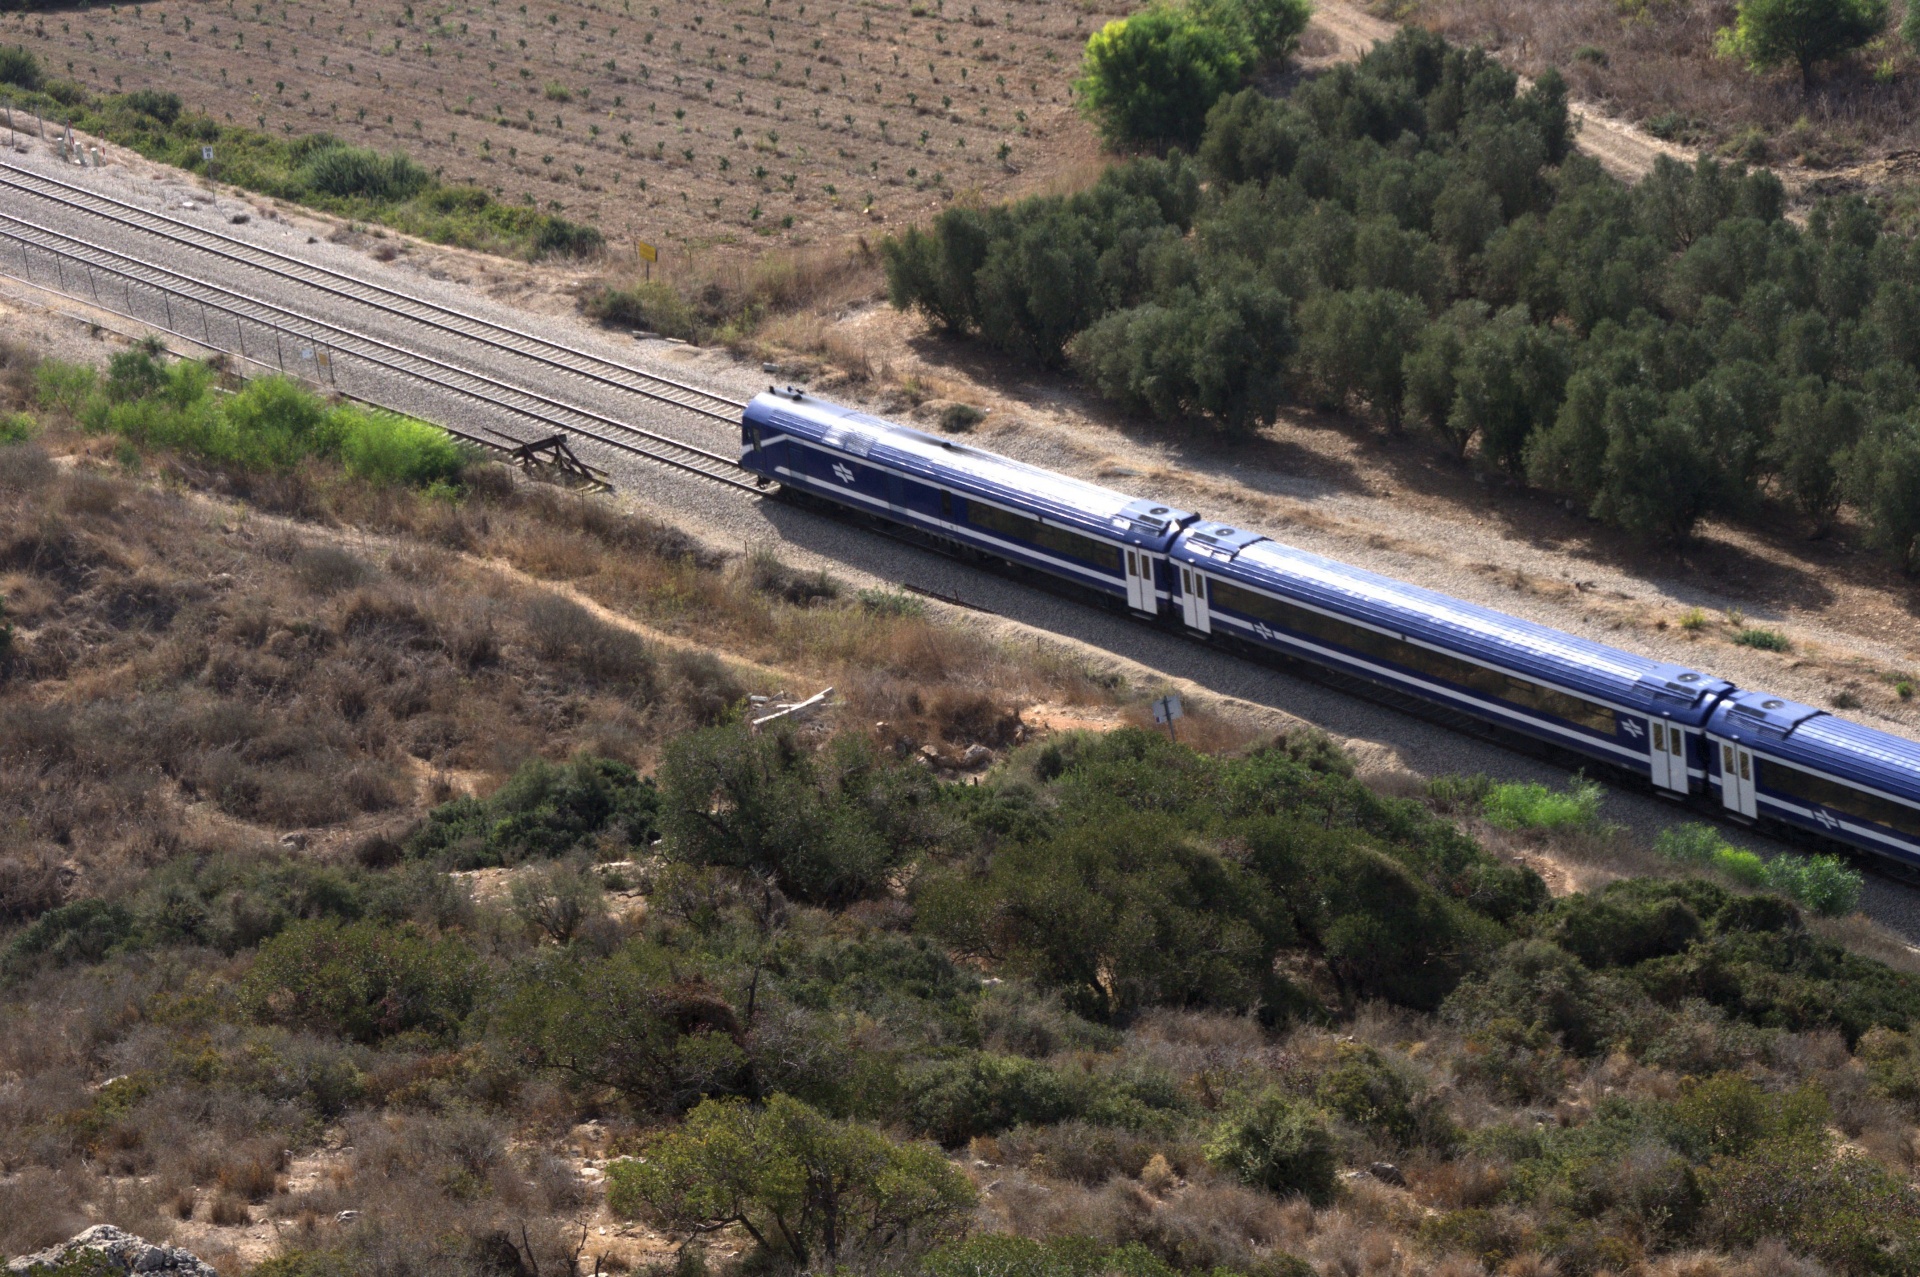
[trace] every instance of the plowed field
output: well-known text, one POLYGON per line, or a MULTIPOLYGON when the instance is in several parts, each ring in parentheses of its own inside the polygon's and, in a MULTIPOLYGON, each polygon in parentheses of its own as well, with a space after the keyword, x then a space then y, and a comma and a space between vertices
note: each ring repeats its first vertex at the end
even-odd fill
POLYGON ((552 2, 397 3, 392 0, 290 0, 245 4, 157 0, 0 19, 0 41, 35 49, 51 76, 70 78, 96 91, 164 89, 222 120, 292 134, 328 131, 354 144, 403 149, 445 176, 595 224, 618 245, 639 237, 659 245, 668 268, 689 251, 827 242, 883 222, 920 219, 952 198, 996 199, 1047 186, 1097 155, 1091 131, 1074 115, 1068 87, 1086 36, 1111 16, 1105 0, 740 0, 736 3, 552 2))

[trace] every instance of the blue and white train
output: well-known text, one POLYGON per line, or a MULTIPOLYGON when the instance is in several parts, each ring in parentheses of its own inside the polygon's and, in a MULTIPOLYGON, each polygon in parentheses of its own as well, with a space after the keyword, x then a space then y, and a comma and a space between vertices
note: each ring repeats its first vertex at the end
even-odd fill
POLYGON ((756 396, 743 413, 743 467, 785 488, 914 532, 942 548, 983 556, 1045 574, 1192 635, 1294 658, 1645 779, 1659 793, 1713 804, 1734 821, 1775 823, 1876 854, 1920 871, 1920 745, 1690 668, 1657 661, 1361 570, 1174 507, 1063 476, 787 389, 756 396))

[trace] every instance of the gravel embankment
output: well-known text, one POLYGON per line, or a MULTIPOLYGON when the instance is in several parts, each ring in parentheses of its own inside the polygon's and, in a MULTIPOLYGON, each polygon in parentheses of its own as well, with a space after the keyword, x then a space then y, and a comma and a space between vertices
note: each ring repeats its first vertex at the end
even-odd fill
MULTIPOLYGON (((1028 636, 1037 631, 1057 637, 1139 681, 1161 676, 1201 696, 1233 699, 1254 713, 1305 720, 1354 743, 1369 767, 1419 772, 1483 771, 1502 778, 1565 783, 1560 769, 1379 706, 812 514, 740 493, 585 442, 579 454, 612 474, 620 500, 725 548, 778 543, 784 556, 803 566, 828 566, 853 584, 906 583, 962 598, 995 616, 955 612, 956 621, 1028 636)), ((223 193, 214 199, 179 175, 136 162, 83 172, 37 150, 14 159, 115 197, 360 276, 741 399, 765 387, 767 376, 724 355, 663 342, 620 339, 569 317, 517 310, 414 268, 381 265, 354 248, 329 242, 321 221, 261 218, 236 226, 228 218, 253 206, 223 193)), ((10 213, 266 299, 556 398, 721 452, 737 447, 737 432, 729 427, 490 348, 42 202, 10 197, 10 213)), ((1293 522, 1287 539, 1435 588, 1617 643, 1622 636, 1594 617, 1539 596, 1506 591, 1453 555, 1432 553, 1459 536, 1407 514, 1399 530, 1402 548, 1368 549, 1346 530, 1293 522)), ((526 439, 545 430, 420 384, 376 379, 342 364, 341 384, 424 417, 466 427, 482 423, 526 439)), ((1105 457, 1054 430, 995 431, 985 442, 1028 460, 1092 476, 1105 457)), ((1862 908, 1874 919, 1912 941, 1920 941, 1920 891, 1871 875, 1862 908)), ((1617 791, 1607 800, 1606 815, 1645 838, 1690 814, 1654 798, 1617 791)), ((1224 469, 1201 482, 1201 490, 1218 492, 1224 474, 1248 492, 1308 502, 1327 498, 1313 483, 1278 473, 1224 469)), ((1538 575, 1564 573, 1568 567, 1512 537, 1487 538, 1479 554, 1538 575)), ((1591 563, 1581 571, 1605 589, 1644 590, 1646 584, 1591 563)), ((1684 642, 1637 645, 1669 659, 1687 660, 1684 642)), ((1729 830, 1732 840, 1772 855, 1778 845, 1729 830)), ((1233 501, 1214 500, 1208 511, 1240 519, 1233 501)))

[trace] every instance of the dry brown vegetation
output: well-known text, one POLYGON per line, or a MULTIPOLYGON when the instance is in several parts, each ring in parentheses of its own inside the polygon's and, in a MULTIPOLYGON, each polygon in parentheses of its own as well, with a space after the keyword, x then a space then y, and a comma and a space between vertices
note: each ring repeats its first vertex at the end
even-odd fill
POLYGON ((0 40, 25 42, 52 73, 101 91, 167 89, 218 119, 278 133, 330 132, 354 144, 403 149, 450 180, 474 183, 513 203, 526 199, 596 225, 629 254, 634 235, 663 247, 662 270, 698 276, 706 249, 838 242, 875 221, 920 217, 963 192, 992 198, 1020 191, 1094 149, 1090 131, 1074 117, 1065 83, 1086 35, 1119 10, 1025 0, 755 0, 715 7, 614 0, 408 4, 395 1, 207 5, 193 0, 15 15, 0 25, 0 40))
POLYGON ((1898 14, 1881 39, 1859 54, 1828 67, 1804 93, 1795 69, 1757 76, 1733 59, 1715 56, 1715 34, 1733 22, 1734 5, 1723 0, 1680 0, 1622 5, 1611 0, 1559 0, 1545 5, 1502 0, 1412 0, 1405 4, 1375 6, 1465 44, 1483 43, 1516 69, 1533 76, 1552 66, 1566 76, 1574 96, 1634 122, 1661 139, 1696 146, 1751 164, 1801 165, 1815 170, 1875 160, 1912 148, 1920 138, 1914 126, 1920 102, 1920 70, 1897 36, 1898 14))

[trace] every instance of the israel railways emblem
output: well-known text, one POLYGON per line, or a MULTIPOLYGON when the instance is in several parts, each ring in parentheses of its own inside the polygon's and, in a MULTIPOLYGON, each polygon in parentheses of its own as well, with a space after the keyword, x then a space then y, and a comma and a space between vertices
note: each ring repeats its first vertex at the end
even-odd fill
POLYGON ((855 473, 846 464, 836 462, 833 467, 834 474, 844 483, 851 484, 855 481, 855 473))
POLYGON ((1812 808, 1812 814, 1816 820, 1829 830, 1838 830, 1841 826, 1840 820, 1830 811, 1818 806, 1812 808))
POLYGON ((1621 716, 1620 725, 1627 734, 1637 740, 1644 735, 1645 729, 1642 723, 1637 719, 1621 716))
POLYGON ((1272 641, 1276 636, 1276 632, 1265 623, 1257 621, 1253 626, 1254 633, 1263 641, 1272 641))

